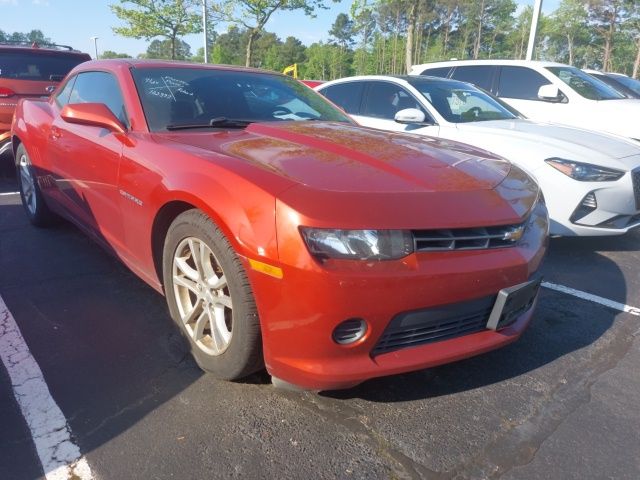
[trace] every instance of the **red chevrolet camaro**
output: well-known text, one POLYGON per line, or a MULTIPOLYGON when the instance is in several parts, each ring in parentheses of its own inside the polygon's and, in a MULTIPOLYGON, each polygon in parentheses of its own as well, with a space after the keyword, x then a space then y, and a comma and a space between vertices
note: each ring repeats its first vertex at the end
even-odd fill
POLYGON ((238 379, 265 367, 279 385, 321 390, 350 387, 370 378, 425 368, 486 352, 518 339, 532 317, 539 284, 535 274, 546 250, 547 211, 537 185, 518 168, 483 151, 452 142, 367 129, 354 125, 340 110, 302 84, 285 76, 257 70, 154 61, 115 60, 84 63, 73 70, 50 99, 21 101, 12 124, 13 144, 23 203, 30 221, 40 227, 61 216, 71 221, 123 261, 136 274, 166 296, 171 315, 187 339, 198 365, 222 379, 238 379))

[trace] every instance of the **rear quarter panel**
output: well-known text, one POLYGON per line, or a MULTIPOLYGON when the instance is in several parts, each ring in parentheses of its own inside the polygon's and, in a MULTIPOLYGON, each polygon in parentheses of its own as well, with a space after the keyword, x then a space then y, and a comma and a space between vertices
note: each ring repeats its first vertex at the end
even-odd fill
POLYGON ((24 143, 32 163, 35 167, 44 171, 50 171, 51 165, 48 164, 45 152, 47 145, 47 138, 49 137, 53 115, 52 107, 47 100, 23 100, 18 103, 12 123, 12 134, 14 155, 19 143, 24 143))

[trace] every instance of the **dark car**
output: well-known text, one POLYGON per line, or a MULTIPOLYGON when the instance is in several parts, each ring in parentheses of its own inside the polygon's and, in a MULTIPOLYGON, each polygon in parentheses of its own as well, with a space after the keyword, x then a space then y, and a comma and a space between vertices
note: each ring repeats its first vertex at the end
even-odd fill
POLYGON ((584 71, 607 84, 623 95, 627 98, 640 99, 640 81, 634 79, 622 74, 601 72, 593 70, 586 70, 584 71))
POLYGON ((12 117, 18 101, 22 98, 34 98, 48 96, 75 66, 91 59, 90 55, 75 50, 70 47, 48 44, 40 45, 36 43, 30 44, 0 42, 0 155, 11 150, 10 133, 12 117))

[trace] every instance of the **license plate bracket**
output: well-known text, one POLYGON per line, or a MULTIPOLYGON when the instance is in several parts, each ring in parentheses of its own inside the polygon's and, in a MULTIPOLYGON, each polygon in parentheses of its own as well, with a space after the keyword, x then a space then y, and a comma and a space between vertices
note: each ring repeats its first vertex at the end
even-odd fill
POLYGON ((531 308, 536 297, 541 283, 541 278, 537 278, 527 282, 500 290, 486 326, 489 330, 498 330, 506 327, 515 322, 517 318, 531 308))

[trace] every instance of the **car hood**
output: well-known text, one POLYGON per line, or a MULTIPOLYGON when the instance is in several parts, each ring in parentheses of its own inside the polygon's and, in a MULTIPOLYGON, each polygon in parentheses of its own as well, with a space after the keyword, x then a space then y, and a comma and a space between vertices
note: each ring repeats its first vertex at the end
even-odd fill
POLYGON ((566 126, 517 119, 459 124, 457 126, 460 133, 459 139, 471 141, 473 136, 472 144, 495 135, 495 143, 485 142, 483 146, 510 159, 513 155, 513 151, 519 148, 528 154, 525 149, 533 149, 542 158, 557 157, 618 168, 632 169, 638 166, 638 158, 640 154, 640 145, 631 140, 622 137, 566 126), (508 155, 503 151, 506 147, 512 149, 508 155))
POLYGON ((621 136, 640 140, 640 125, 636 119, 640 117, 640 99, 618 99, 616 100, 608 100, 588 103, 597 104, 595 108, 591 106, 585 114, 588 122, 592 122, 595 129, 613 133, 621 136))
POLYGON ((447 191, 451 192, 491 190, 501 183, 509 172, 510 166, 503 160, 484 151, 451 141, 385 132, 342 123, 303 122, 255 123, 238 132, 175 133, 162 135, 184 144, 238 159, 281 176, 294 183, 318 190, 340 192, 420 192, 447 191))

